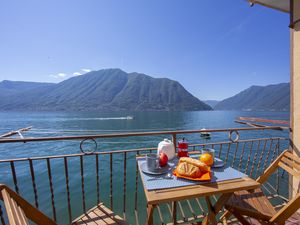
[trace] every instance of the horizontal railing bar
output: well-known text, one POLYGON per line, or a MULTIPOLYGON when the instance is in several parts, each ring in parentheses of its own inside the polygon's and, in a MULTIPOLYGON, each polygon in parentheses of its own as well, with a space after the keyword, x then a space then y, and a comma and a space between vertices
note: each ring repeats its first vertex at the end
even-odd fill
MULTIPOLYGON (((143 152, 157 149, 157 147, 150 147, 148 148, 142 148, 123 150, 104 151, 102 152, 82 153, 71 154, 61 155, 46 156, 36 157, 21 158, 11 159, 6 159, 0 160, 0 163, 11 162, 20 161, 35 160, 50 159, 54 159, 68 157, 88 156, 99 155, 104 155, 113 153, 114 154, 128 153, 139 152, 143 152)), ((288 138, 278 137, 274 137, 270 138, 262 138, 250 139, 240 140, 234 143, 254 142, 256 141, 273 140, 289 140, 288 138)), ((190 148, 195 147, 211 145, 219 145, 230 144, 233 142, 229 141, 222 141, 224 142, 205 143, 197 144, 193 144, 189 145, 190 148)))
POLYGON ((216 129, 194 130, 185 130, 169 131, 141 132, 137 132, 121 133, 105 134, 89 135, 67 136, 44 137, 40 137, 20 138, 8 138, 0 139, 0 143, 24 142, 31 142, 46 141, 69 140, 83 139, 96 138, 115 138, 119 137, 142 136, 147 136, 164 135, 169 134, 167 135, 184 134, 194 133, 209 132, 221 132, 240 131, 263 130, 283 130, 283 127, 277 126, 267 126, 265 127, 257 127, 235 128, 216 129))
POLYGON ((55 159, 67 157, 68 158, 82 156, 86 156, 101 155, 105 155, 113 153, 114 154, 118 154, 126 152, 128 153, 132 152, 147 151, 157 149, 155 148, 143 148, 141 149, 137 149, 123 150, 109 151, 101 152, 83 153, 72 154, 60 155, 47 156, 39 157, 20 158, 14 159, 10 159, 0 160, 0 163, 16 161, 20 161, 35 160, 40 160, 49 158, 50 159, 55 159))

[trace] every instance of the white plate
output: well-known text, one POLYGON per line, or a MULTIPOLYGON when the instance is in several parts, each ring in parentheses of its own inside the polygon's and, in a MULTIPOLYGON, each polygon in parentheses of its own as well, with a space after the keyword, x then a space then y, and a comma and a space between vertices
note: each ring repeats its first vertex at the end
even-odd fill
POLYGON ((154 171, 149 171, 147 165, 147 163, 145 162, 141 164, 141 169, 144 173, 152 175, 161 175, 167 173, 168 173, 171 168, 169 164, 165 165, 167 166, 161 167, 158 169, 154 171))

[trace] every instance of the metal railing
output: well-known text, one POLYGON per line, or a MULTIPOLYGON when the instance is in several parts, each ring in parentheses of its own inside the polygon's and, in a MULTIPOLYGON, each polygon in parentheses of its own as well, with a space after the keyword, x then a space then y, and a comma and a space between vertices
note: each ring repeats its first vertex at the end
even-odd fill
MULTIPOLYGON (((0 160, 1 183, 6 183, 14 188, 16 192, 20 194, 60 224, 69 224, 75 218, 100 202, 104 203, 117 213, 121 215, 132 224, 144 224, 146 215, 146 202, 138 172, 138 167, 135 159, 137 155, 143 154, 157 150, 155 146, 149 148, 143 148, 97 151, 86 153, 81 153, 8 159, 0 160)), ((254 178, 258 177, 265 169, 288 145, 288 139, 283 137, 265 137, 261 138, 249 138, 244 140, 222 141, 207 143, 196 143, 189 146, 190 151, 198 151, 205 147, 214 148, 216 156, 223 159, 225 163, 254 178)), ((144 132, 136 133, 110 134, 58 137, 51 137, 16 139, 0 139, 0 143, 58 141, 91 139, 96 140, 103 138, 120 138, 144 136, 153 136, 170 135, 175 143, 178 134, 199 134, 202 130, 185 131, 144 132)), ((178 202, 178 223, 201 219, 206 211, 206 206, 202 199, 192 199, 178 202)), ((282 171, 278 171, 264 187, 265 191, 272 197, 277 197, 281 200, 287 200, 288 177, 282 171)), ((172 220, 171 203, 157 206, 156 223, 165 224, 172 220)), ((262 127, 258 128, 240 128, 205 130, 212 133, 219 132, 241 131, 280 130, 280 127, 262 127)), ((6 218, 0 206, 0 221, 4 225, 6 218)), ((214 196, 215 202, 218 196, 214 196)))

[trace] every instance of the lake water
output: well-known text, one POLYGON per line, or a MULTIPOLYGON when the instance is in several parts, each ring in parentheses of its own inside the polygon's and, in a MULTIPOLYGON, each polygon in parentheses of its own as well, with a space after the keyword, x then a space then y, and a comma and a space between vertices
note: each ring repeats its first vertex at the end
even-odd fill
MULTIPOLYGON (((110 133, 151 131, 196 130, 203 128, 222 128, 245 127, 245 126, 234 122, 235 118, 240 116, 265 118, 272 119, 289 120, 289 112, 253 112, 231 111, 200 111, 196 112, 113 112, 109 113, 89 112, 0 112, 0 134, 25 127, 32 126, 30 131, 23 133, 25 137, 80 135, 110 133), (135 119, 126 119, 128 115, 133 116, 135 119)), ((80 141, 59 141, 55 142, 0 144, 0 159, 55 155, 80 153, 79 147, 80 141)), ((139 137, 104 139, 97 139, 98 151, 155 147, 165 136, 150 136, 148 137, 139 137)), ((65 182, 63 160, 52 160, 53 180, 58 221, 62 224, 67 224, 65 182)), ((46 168, 46 162, 34 163, 35 176, 39 198, 39 205, 41 209, 51 216, 50 197, 49 192, 46 168)), ((80 215, 81 205, 77 203, 81 201, 80 192, 80 168, 78 159, 71 159, 68 164, 70 177, 71 202, 74 208, 72 215, 80 215)), ((34 203, 29 167, 21 162, 15 165, 20 193, 34 203)), ((95 167, 91 167, 92 159, 85 159, 84 164, 87 199, 87 209, 95 204, 95 167)), ((123 172, 123 157, 114 157, 114 166, 113 170, 115 175, 114 183, 115 207, 117 212, 122 212, 122 208, 118 202, 118 198, 122 198, 123 172)), ((105 202, 109 202, 109 185, 108 158, 102 158, 100 162, 101 199, 105 202)), ((135 155, 129 155, 127 168, 128 174, 126 194, 134 198, 135 173, 129 171, 135 171, 135 155)), ((256 131, 254 132, 241 132, 241 139, 264 137, 288 137, 288 131, 256 131)), ((228 133, 213 133, 211 140, 200 139, 199 134, 187 135, 186 137, 190 143, 200 143, 224 141, 228 141, 228 133)), ((0 167, 0 183, 5 183, 14 188, 10 165, 8 163, 0 167)), ((144 207, 145 201, 142 189, 139 187, 139 206, 144 207)), ((133 209, 133 201, 127 201, 129 211, 133 209)), ((133 215, 127 219, 134 221, 133 215)))
MULTIPOLYGON (((239 116, 256 117, 264 118, 289 120, 289 112, 253 112, 231 111, 197 111, 195 112, 113 112, 109 113, 91 112, 0 112, 0 134, 24 127, 33 126, 32 130, 23 134, 25 137, 44 136, 74 135, 127 132, 153 131, 184 130, 207 128, 221 128, 244 127, 246 126, 234 122, 235 118, 239 116), (135 117, 131 120, 126 119, 127 114, 135 117)), ((62 145, 60 149, 54 148, 30 148, 26 149, 23 144, 14 144, 13 149, 9 148, 2 144, 0 147, 2 153, 0 158, 22 157, 72 153, 77 153, 80 148, 69 148, 62 145)), ((141 137, 133 139, 129 138, 125 139, 100 141, 99 148, 103 150, 112 149, 122 147, 130 146, 130 148, 139 146, 146 147, 151 147, 156 146, 159 140, 152 137, 141 137)), ((272 131, 266 132, 254 132, 254 136, 263 133, 282 136, 287 135, 284 132, 272 131)), ((228 134, 217 134, 213 136, 213 141, 223 140, 228 134)), ((190 137, 189 142, 198 141, 198 136, 194 137, 190 137)))

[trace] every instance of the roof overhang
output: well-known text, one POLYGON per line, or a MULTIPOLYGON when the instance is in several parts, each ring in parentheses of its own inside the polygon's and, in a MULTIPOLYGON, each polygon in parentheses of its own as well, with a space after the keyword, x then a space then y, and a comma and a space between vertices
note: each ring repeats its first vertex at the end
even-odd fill
POLYGON ((290 11, 290 0, 247 0, 252 4, 258 4, 271 8, 282 11, 283 12, 289 13, 290 11))

